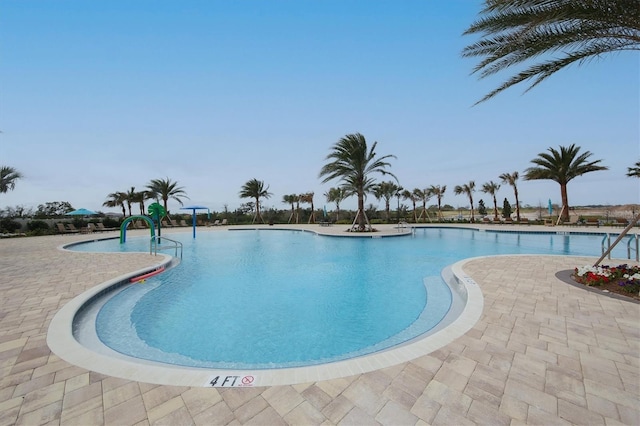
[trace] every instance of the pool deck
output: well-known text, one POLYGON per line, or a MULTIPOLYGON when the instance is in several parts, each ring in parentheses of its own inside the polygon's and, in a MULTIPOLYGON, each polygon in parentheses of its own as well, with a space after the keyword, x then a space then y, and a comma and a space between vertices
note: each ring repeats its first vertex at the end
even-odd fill
MULTIPOLYGON (((555 274, 595 262, 595 258, 560 256, 502 256, 471 259, 463 265, 463 271, 479 284, 484 296, 484 308, 479 321, 466 334, 438 350, 394 366, 349 377, 296 385, 244 388, 193 388, 149 384, 111 377, 68 364, 52 353, 45 342, 50 321, 63 305, 87 289, 121 275, 157 264, 158 259, 147 254, 110 254, 65 252, 58 247, 70 242, 118 234, 112 233, 0 239, 0 426, 16 424, 140 425, 165 424, 349 425, 354 424, 414 425, 601 424, 640 425, 640 304, 583 289, 566 283, 555 274)), ((486 229, 562 232, 620 232, 621 228, 574 228, 506 225, 474 225, 486 229)), ((345 235, 343 226, 300 225, 301 229, 345 235)), ((394 227, 378 226, 380 236, 398 234, 394 227)), ((220 232, 227 227, 198 228, 198 232, 220 232)), ((635 263, 613 259, 602 264, 635 263)), ((142 231, 129 231, 130 235, 142 235, 142 231)))

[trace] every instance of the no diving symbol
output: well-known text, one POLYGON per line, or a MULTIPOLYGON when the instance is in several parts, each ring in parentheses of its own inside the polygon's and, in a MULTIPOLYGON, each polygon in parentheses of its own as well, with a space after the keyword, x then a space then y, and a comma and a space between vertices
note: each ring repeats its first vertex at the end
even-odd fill
POLYGON ((250 375, 248 376, 244 376, 241 381, 243 386, 252 386, 252 384, 254 381, 255 377, 250 375))

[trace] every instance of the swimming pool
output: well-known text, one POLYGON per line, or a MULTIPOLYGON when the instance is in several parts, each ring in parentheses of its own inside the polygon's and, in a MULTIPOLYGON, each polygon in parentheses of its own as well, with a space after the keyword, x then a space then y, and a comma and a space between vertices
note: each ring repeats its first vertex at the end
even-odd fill
MULTIPOLYGON (((495 254, 564 254, 598 256, 602 235, 573 235, 554 233, 485 232, 468 229, 427 228, 416 230, 413 236, 377 239, 328 238, 298 231, 282 231, 212 232, 210 237, 217 243, 211 251, 204 250, 206 233, 200 233, 197 240, 192 240, 190 234, 170 234, 171 238, 182 239, 185 243, 185 263, 197 251, 207 252, 205 264, 219 258, 224 264, 225 254, 234 254, 238 265, 250 265, 250 256, 243 256, 249 246, 256 245, 255 238, 269 240, 276 234, 288 233, 303 246, 321 246, 328 257, 326 262, 314 261, 300 268, 305 277, 317 275, 317 264, 337 264, 343 259, 359 260, 337 250, 333 244, 348 240, 355 244, 350 251, 375 260, 374 264, 382 266, 381 273, 388 273, 389 265, 398 264, 405 270, 417 271, 418 276, 427 280, 440 277, 443 267, 457 262, 463 258, 495 254), (239 239, 240 243, 225 239, 239 239)), ((482 296, 471 279, 458 269, 456 281, 468 283, 465 292, 470 291, 469 300, 459 318, 448 318, 449 328, 440 324, 433 338, 418 337, 407 344, 398 344, 389 350, 342 361, 319 365, 315 368, 289 368, 294 374, 285 379, 283 375, 266 374, 271 370, 263 370, 261 380, 256 380, 255 385, 296 383, 353 374, 387 366, 411 359, 422 353, 429 353, 465 333, 477 320, 482 311, 482 296)), ((130 379, 133 370, 138 374, 149 363, 136 364, 135 371, 127 362, 115 371, 104 366, 114 359, 114 353, 102 358, 100 353, 70 355, 70 362, 112 375, 118 375, 117 371, 126 371, 130 379), (89 360, 102 359, 100 369, 84 365, 89 360)), ((132 239, 122 246, 113 240, 77 245, 72 249, 83 251, 148 251, 148 237, 132 239)), ((278 261, 278 257, 288 263, 289 267, 276 267, 269 262, 262 262, 256 276, 260 277, 268 273, 291 269, 292 255, 282 256, 282 241, 262 251, 258 259, 278 261)), ((150 373, 137 376, 138 380, 169 384, 202 385, 203 375, 187 379, 192 370, 177 369, 171 379, 161 379, 154 366, 150 373)), ((68 308, 67 318, 77 319, 77 313, 92 304, 96 296, 89 295, 68 308)), ((107 283, 94 294, 109 292, 115 283, 107 283)), ((144 284, 131 287, 152 289, 156 285, 150 280, 144 284)), ((387 280, 395 280, 399 277, 394 273, 386 276, 387 280)), ((365 273, 363 282, 369 280, 375 273, 365 273)), ((291 243, 295 253, 300 251, 300 245, 291 243)), ((171 318, 170 312, 158 308, 160 312, 171 318)), ((75 341, 66 340, 65 345, 76 345, 75 341)), ((238 363, 234 371, 245 367, 238 363)), ((384 317, 378 316, 377 321, 385 321, 384 317)), ((170 271, 157 277, 169 276, 170 271)), ((56 315, 52 323, 59 322, 56 315)), ((242 339, 242 332, 235 336, 242 339)), ((162 367, 163 377, 167 368, 162 367)), ((285 274, 285 282, 291 275, 285 274)), ((624 256, 614 253, 619 258, 624 256)))
MULTIPOLYGON (((420 229, 411 237, 387 239, 329 238, 305 232, 268 230, 201 234, 196 241, 187 234, 171 234, 185 245, 184 260, 179 267, 147 280, 143 285, 129 286, 107 301, 97 315, 96 327, 100 340, 116 351, 140 358, 189 366, 223 368, 277 368, 325 363, 373 352, 407 341, 433 328, 445 315, 451 305, 451 293, 439 277, 442 269, 460 259, 489 254, 523 253, 596 254, 597 236, 580 236, 485 232, 459 229, 420 229), (429 319, 418 328, 409 328, 425 311, 428 302, 429 319)), ((148 238, 137 238, 123 245, 113 241, 103 241, 75 246, 76 250, 103 251, 145 251, 148 245, 148 238)))

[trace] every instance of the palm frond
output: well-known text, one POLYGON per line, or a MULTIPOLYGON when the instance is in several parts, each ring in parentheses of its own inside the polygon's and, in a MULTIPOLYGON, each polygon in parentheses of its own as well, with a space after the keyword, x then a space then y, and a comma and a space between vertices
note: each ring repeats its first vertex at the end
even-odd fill
POLYGON ((478 73, 481 79, 527 61, 561 52, 559 56, 531 66, 512 77, 475 104, 481 103, 508 88, 526 80, 532 81, 525 93, 559 70, 574 63, 582 64, 589 60, 610 52, 640 49, 640 9, 638 0, 487 0, 485 7, 481 12, 482 17, 471 25, 463 34, 481 34, 481 39, 463 49, 462 56, 483 58, 472 70, 472 74, 478 73))

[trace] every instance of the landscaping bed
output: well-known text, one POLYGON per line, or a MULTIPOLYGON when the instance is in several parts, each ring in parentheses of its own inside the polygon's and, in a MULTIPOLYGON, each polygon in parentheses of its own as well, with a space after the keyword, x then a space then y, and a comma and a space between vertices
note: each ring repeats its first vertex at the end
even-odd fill
POLYGON ((640 302, 640 266, 632 266, 625 264, 614 266, 603 265, 599 266, 586 266, 575 269, 572 277, 575 282, 590 287, 598 289, 602 291, 616 294, 636 300, 640 302))

